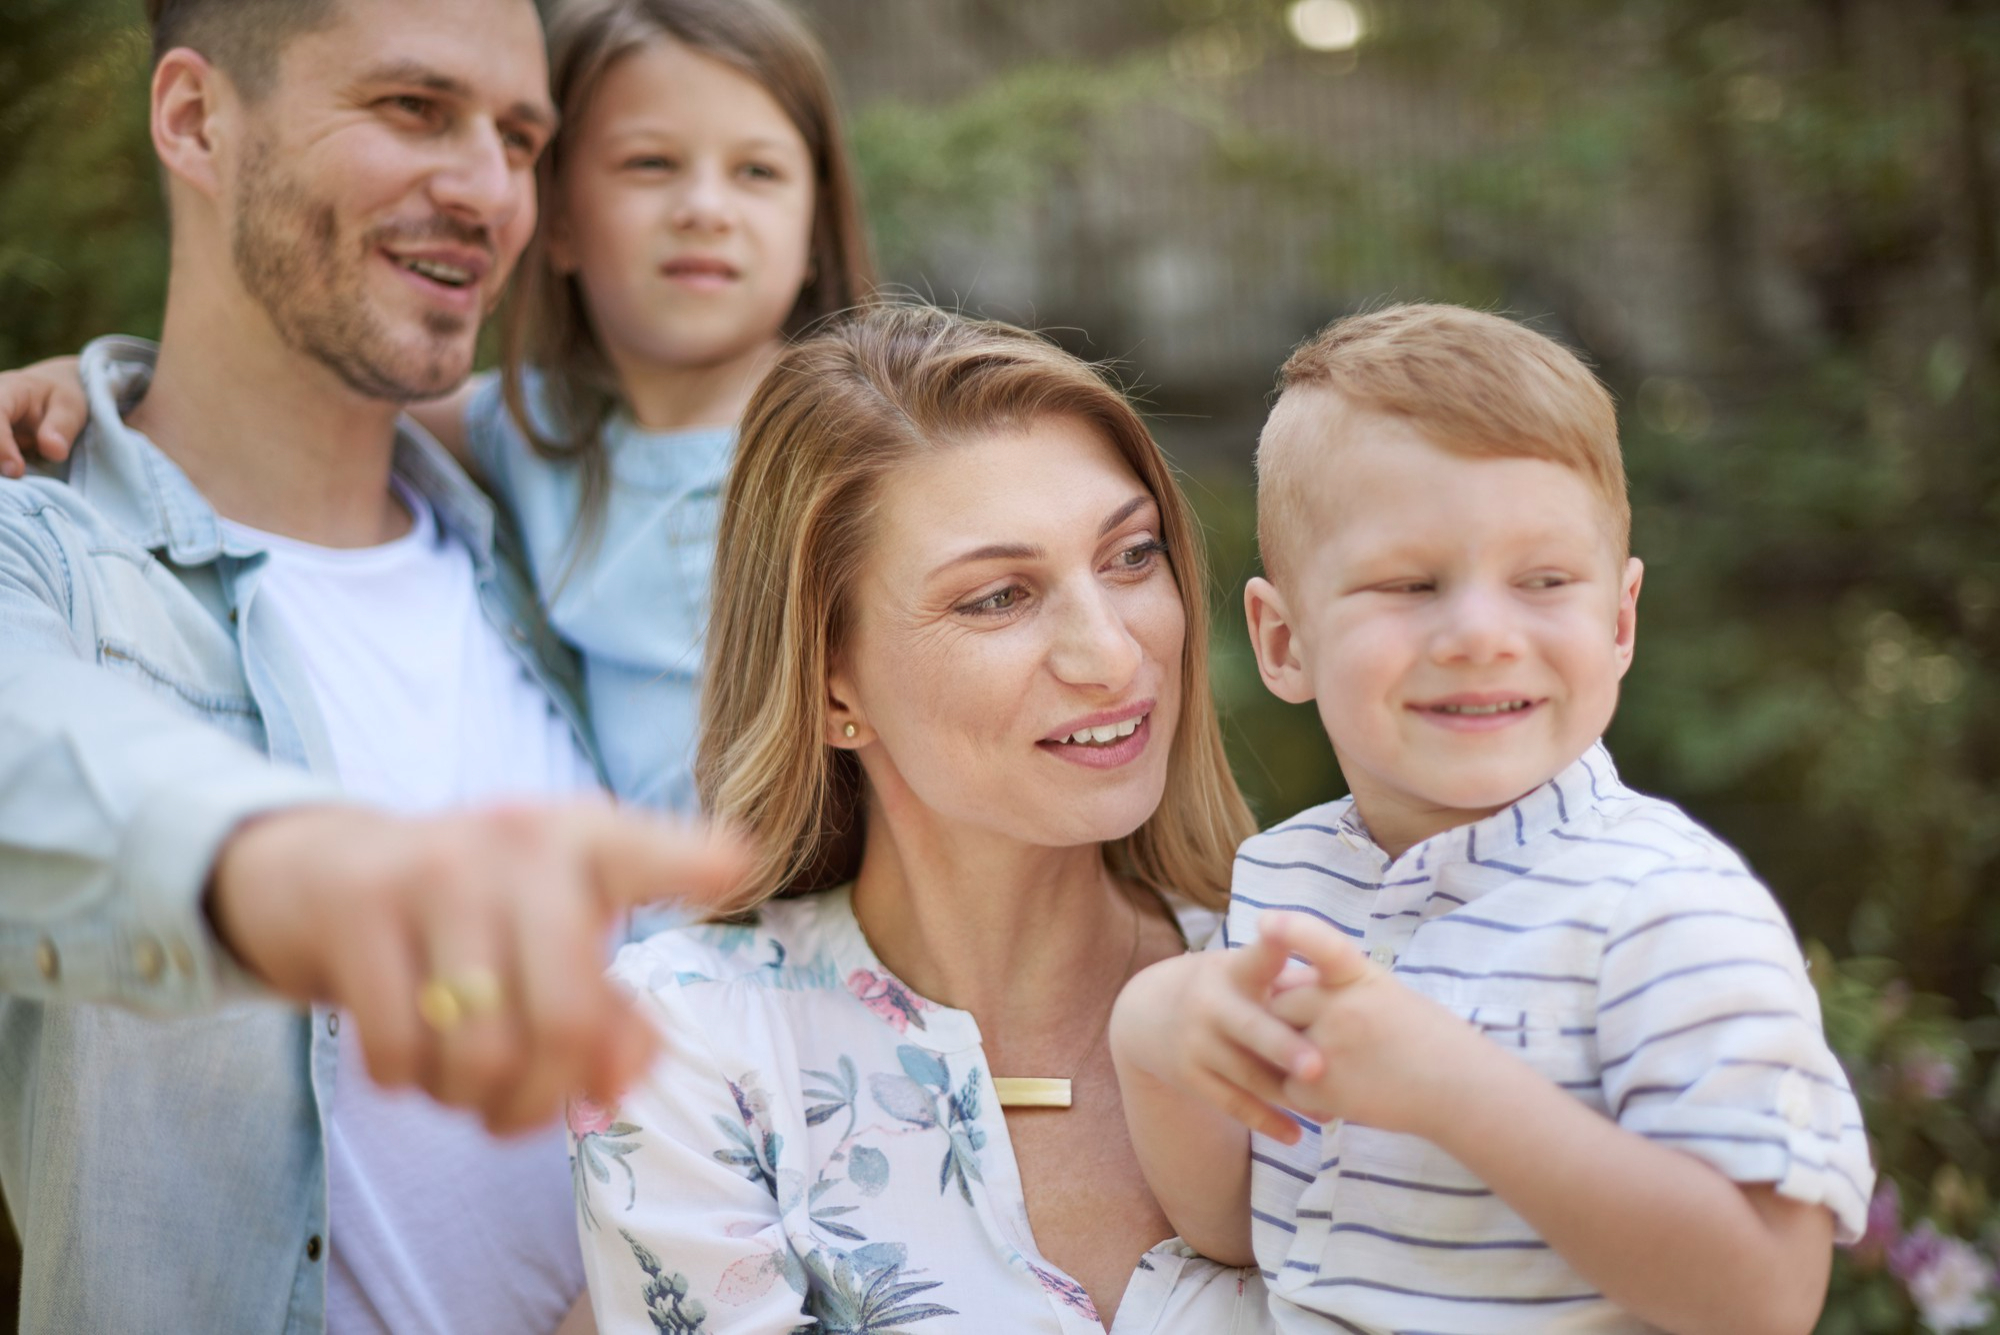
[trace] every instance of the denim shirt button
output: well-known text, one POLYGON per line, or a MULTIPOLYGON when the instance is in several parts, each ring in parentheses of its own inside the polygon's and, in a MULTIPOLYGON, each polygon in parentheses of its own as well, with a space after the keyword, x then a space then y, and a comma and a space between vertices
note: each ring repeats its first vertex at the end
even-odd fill
POLYGON ((329 1036, 338 1036, 340 1028, 340 1020, 338 1012, 329 1012, 326 1019, 326 1029, 329 1036))
POLYGON ((159 943, 151 938, 140 938, 136 943, 133 950, 134 965, 141 978, 148 983, 158 982, 165 967, 165 955, 159 943))
POLYGON ((323 1246, 321 1237, 316 1234, 309 1237, 305 1250, 308 1261, 317 1262, 320 1258, 323 1246))
POLYGON ((44 979, 49 982, 55 982, 60 976, 60 958, 57 948, 51 940, 45 938, 38 943, 35 957, 38 970, 44 979))

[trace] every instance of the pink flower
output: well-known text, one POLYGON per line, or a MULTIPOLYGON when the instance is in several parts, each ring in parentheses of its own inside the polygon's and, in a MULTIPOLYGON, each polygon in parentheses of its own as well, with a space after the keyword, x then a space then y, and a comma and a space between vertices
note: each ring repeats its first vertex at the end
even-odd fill
POLYGON ((1938 1101, 1949 1097, 1958 1088, 1959 1068, 1949 1057, 1926 1047, 1905 1056, 1897 1066, 1898 1084, 1909 1095, 1921 1101, 1938 1101))
POLYGON ((1935 1333, 1979 1328, 1992 1319, 1994 1308, 1990 1296, 1994 1282, 1992 1263, 1967 1241, 1942 1234, 1926 1219, 1890 1250, 1890 1270, 1905 1282, 1925 1325, 1935 1333))
POLYGON ((905 1033, 913 1023, 920 1030, 926 1028, 922 1013, 930 1004, 914 994, 893 978, 864 969, 856 969, 847 977, 846 986, 867 1008, 889 1023, 900 1033, 905 1033))
POLYGON ((1900 1224, 1901 1202, 1899 1189, 1893 1180, 1884 1177, 1870 1202, 1864 1234, 1849 1248, 1857 1263, 1871 1269, 1883 1266, 1902 1237, 1900 1224))
POLYGON ((576 1096, 569 1101, 567 1109, 567 1122, 570 1133, 579 1140, 587 1136, 600 1133, 610 1128, 616 1120, 616 1109, 604 1107, 582 1096, 576 1096))

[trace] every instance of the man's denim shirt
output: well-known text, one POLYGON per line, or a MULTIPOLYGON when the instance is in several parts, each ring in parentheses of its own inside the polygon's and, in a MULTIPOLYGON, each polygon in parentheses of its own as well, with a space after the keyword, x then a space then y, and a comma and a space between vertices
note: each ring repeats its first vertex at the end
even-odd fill
MULTIPOLYGON (((82 369, 93 418, 62 481, 0 482, 0 1176, 24 1248, 22 1331, 318 1332, 323 1329, 327 1235, 324 1124, 335 1078, 337 1017, 323 1008, 308 1013, 270 998, 218 945, 201 906, 206 877, 225 837, 246 818, 277 808, 339 798, 324 732, 293 647, 256 613, 262 553, 224 535, 216 514, 175 464, 120 419, 149 383, 154 349, 133 339, 100 339, 85 350, 82 369)), ((393 467, 472 553, 484 608, 583 736, 574 664, 546 630, 491 506, 435 443, 407 425, 399 433, 393 467)))

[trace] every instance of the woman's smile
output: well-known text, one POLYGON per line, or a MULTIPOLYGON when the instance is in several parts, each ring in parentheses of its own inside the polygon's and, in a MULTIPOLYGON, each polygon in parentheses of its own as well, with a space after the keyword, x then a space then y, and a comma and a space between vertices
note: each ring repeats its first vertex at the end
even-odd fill
POLYGON ((1129 706, 1105 710, 1065 725, 1054 734, 1041 740, 1037 746, 1071 763, 1096 768, 1115 768, 1136 759, 1146 748, 1152 736, 1149 721, 1154 702, 1148 699, 1129 706))

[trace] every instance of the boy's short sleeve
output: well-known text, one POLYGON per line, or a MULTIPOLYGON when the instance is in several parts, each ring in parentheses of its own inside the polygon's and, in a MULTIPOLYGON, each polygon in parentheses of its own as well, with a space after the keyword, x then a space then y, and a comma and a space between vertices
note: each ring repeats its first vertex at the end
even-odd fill
POLYGON ((1598 978, 1597 1035, 1603 1093, 1612 1116, 1627 1129, 1693 1155, 1740 1183, 1770 1183, 1786 1197, 1830 1209, 1839 1241, 1854 1241, 1863 1230, 1874 1177, 1858 1104, 1845 1074, 1824 1039, 1818 1001, 1789 924, 1768 890, 1741 867, 1667 867, 1643 877, 1622 899, 1607 928, 1598 978))

